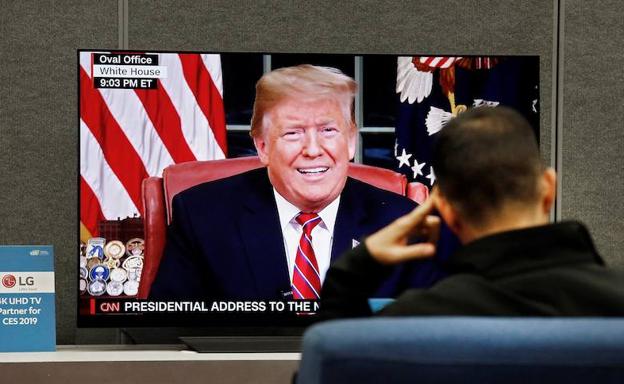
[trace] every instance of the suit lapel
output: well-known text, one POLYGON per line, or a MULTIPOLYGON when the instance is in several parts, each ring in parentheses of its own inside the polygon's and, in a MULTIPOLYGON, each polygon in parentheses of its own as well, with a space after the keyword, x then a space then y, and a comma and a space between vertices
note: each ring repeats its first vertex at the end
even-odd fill
POLYGON ((349 177, 341 194, 339 206, 334 230, 334 234, 332 246, 331 257, 332 262, 344 252, 353 248, 353 240, 361 241, 362 231, 362 225, 365 221, 367 216, 367 211, 364 206, 362 199, 354 190, 353 180, 349 177))
POLYGON ((257 177, 253 178, 250 188, 252 192, 247 200, 243 202, 241 218, 239 225, 240 233, 258 297, 265 298, 280 298, 280 292, 290 291, 290 280, 287 265, 283 236, 280 226, 279 217, 271 185, 268 179, 267 170, 264 168, 256 173, 257 177))

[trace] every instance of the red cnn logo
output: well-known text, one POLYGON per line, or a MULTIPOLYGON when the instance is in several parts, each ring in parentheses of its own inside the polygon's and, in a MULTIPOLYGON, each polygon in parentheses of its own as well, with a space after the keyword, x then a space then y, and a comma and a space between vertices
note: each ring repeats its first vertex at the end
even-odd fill
POLYGON ((100 305, 100 311, 103 312, 120 312, 120 303, 116 302, 111 303, 107 302, 102 302, 100 305))
POLYGON ((7 288, 13 288, 16 284, 16 280, 15 276, 11 275, 12 274, 7 274, 2 277, 2 285, 7 288))

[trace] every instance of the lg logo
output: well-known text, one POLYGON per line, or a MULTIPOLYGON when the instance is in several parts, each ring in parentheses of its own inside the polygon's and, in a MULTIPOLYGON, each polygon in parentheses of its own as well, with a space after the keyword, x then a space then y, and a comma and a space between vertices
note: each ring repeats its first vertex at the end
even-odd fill
POLYGON ((2 277, 2 285, 7 288, 11 288, 15 287, 16 284, 19 284, 19 286, 33 286, 34 284, 34 277, 30 276, 25 277, 25 278, 20 276, 18 280, 14 275, 10 274, 7 274, 2 277))
POLYGON ((7 288, 13 288, 16 284, 16 280, 15 276, 11 275, 12 274, 7 274, 2 277, 2 285, 7 288))

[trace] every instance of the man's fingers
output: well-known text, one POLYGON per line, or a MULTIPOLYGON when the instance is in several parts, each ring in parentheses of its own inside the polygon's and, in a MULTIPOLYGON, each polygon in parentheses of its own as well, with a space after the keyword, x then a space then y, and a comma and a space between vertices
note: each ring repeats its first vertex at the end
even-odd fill
POLYGON ((423 224, 424 232, 423 236, 430 242, 434 244, 438 242, 440 232, 441 220, 438 216, 429 215, 425 219, 423 224))
POLYGON ((431 243, 418 243, 415 244, 399 247, 395 250, 396 254, 395 262, 397 263, 417 259, 421 259, 433 257, 435 255, 436 249, 435 245, 431 243))
POLYGON ((429 198, 407 215, 412 221, 417 222, 421 221, 425 217, 433 211, 434 207, 432 199, 429 198))
POLYGON ((406 225, 413 226, 421 222, 434 208, 432 203, 430 199, 427 200, 407 214, 400 219, 406 219, 403 220, 406 225))
POLYGON ((439 229, 441 224, 441 220, 438 216, 428 215, 418 224, 410 228, 410 230, 406 236, 411 239, 436 243, 439 237, 439 229))
POLYGON ((401 236, 407 235, 411 233, 415 227, 416 227, 433 211, 434 207, 431 199, 427 199, 424 203, 417 207, 409 213, 397 219, 393 225, 396 226, 397 234, 401 236))
POLYGON ((388 226, 372 234, 365 239, 365 243, 371 255, 383 264, 395 264, 412 259, 432 257, 435 253, 435 244, 439 237, 440 218, 428 214, 433 211, 434 207, 430 198, 420 206, 415 209, 411 212, 401 217, 388 226), (407 244, 412 237, 417 237, 425 241, 414 244, 407 244))

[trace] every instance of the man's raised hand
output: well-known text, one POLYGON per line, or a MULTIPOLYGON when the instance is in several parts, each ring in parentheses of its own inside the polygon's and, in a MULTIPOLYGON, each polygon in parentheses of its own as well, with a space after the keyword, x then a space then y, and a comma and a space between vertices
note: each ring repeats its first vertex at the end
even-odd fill
POLYGON ((439 236, 440 218, 429 214, 435 209, 433 201, 436 197, 435 191, 424 203, 409 213, 399 218, 387 226, 365 239, 365 243, 369 252, 378 262, 388 265, 392 265, 415 259, 432 257, 435 253, 435 245, 439 236), (418 238, 421 242, 409 245, 409 239, 418 238))

